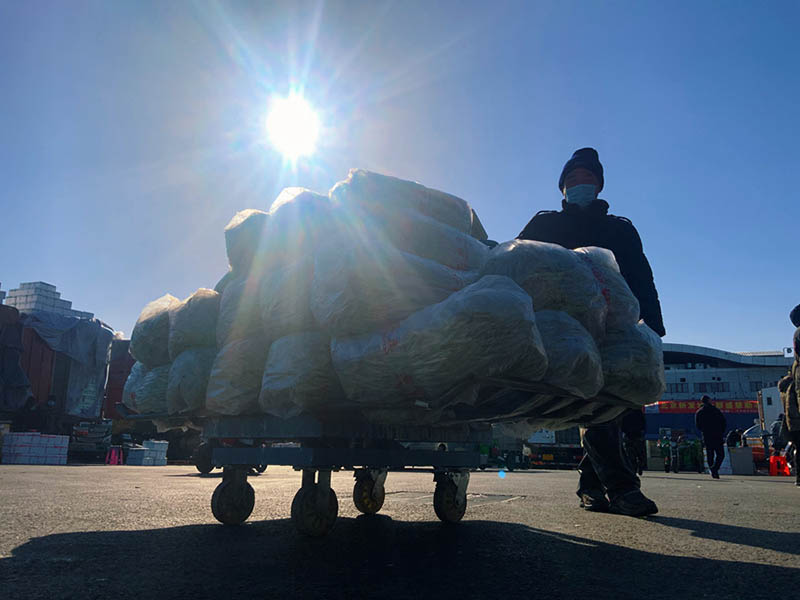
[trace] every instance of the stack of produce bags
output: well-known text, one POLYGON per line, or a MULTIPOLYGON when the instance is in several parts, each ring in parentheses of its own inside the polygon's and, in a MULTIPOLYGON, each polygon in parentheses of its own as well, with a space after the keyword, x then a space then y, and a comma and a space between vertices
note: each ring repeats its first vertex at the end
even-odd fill
POLYGON ((146 306, 134 330, 130 350, 138 361, 126 386, 126 401, 142 413, 161 408, 174 414, 201 410, 222 415, 265 413, 285 418, 305 412, 320 414, 356 410, 377 421, 470 420, 511 420, 524 426, 597 416, 603 404, 588 400, 574 407, 576 399, 592 399, 602 390, 635 405, 658 400, 663 389, 660 339, 638 320, 639 309, 610 252, 595 247, 572 251, 541 242, 511 241, 491 250, 482 242, 487 236, 475 212, 460 198, 410 182, 355 169, 325 196, 300 188, 286 188, 267 212, 252 209, 238 213, 224 230, 230 270, 212 290, 199 290, 183 303, 168 295, 146 306), (446 392, 460 383, 492 376, 549 384, 560 393, 493 393, 491 403, 475 387, 443 403, 446 392))

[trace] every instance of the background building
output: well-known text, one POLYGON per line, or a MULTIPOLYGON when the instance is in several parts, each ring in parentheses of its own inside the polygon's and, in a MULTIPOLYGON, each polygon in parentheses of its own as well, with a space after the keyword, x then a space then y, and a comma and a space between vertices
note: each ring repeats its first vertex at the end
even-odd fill
POLYGON ((21 312, 45 311, 62 315, 86 319, 93 319, 93 313, 72 309, 72 302, 60 298, 61 294, 56 290, 56 286, 45 282, 28 282, 20 284, 19 288, 9 290, 8 294, 3 303, 15 307, 21 312))
POLYGON ((700 399, 704 394, 710 396, 716 405, 725 414, 729 429, 737 428, 748 429, 759 419, 758 394, 762 389, 775 387, 779 379, 787 373, 794 357, 787 357, 783 351, 737 353, 699 346, 664 343, 663 348, 667 389, 662 400, 645 408, 647 419, 647 438, 656 439, 661 428, 681 429, 695 435, 694 414, 700 405, 700 399))

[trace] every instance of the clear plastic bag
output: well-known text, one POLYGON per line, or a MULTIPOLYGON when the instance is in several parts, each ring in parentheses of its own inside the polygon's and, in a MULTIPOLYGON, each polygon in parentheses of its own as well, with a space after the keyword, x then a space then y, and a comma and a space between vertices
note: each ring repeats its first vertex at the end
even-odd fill
POLYGON ((641 320, 638 324, 621 329, 609 330, 603 342, 600 346, 605 382, 603 390, 627 401, 640 405, 650 404, 660 400, 666 389, 661 338, 641 320))
POLYGON ((600 353, 594 340, 579 322, 562 311, 536 311, 536 320, 548 357, 548 368, 543 381, 582 398, 589 398, 595 396, 603 386, 603 372, 600 353))
POLYGON ((231 342, 251 337, 264 337, 261 320, 261 312, 259 304, 259 297, 260 279, 254 276, 232 281, 227 285, 221 296, 216 332, 216 339, 217 347, 221 348, 231 342))
POLYGON ((311 287, 314 270, 313 256, 308 256, 264 274, 260 283, 260 297, 259 301, 262 325, 267 338, 273 340, 295 333, 317 329, 317 324, 311 312, 311 287))
POLYGON ((137 361, 133 367, 124 387, 123 394, 123 404, 135 410, 140 414, 165 414, 167 410, 166 393, 170 368, 170 364, 149 368, 137 361))
POLYGON ((258 412, 258 399, 263 372, 269 347, 261 338, 247 338, 230 342, 218 352, 211 369, 206 396, 206 409, 213 413, 225 415, 237 415, 258 412))
POLYGON ((268 213, 255 209, 246 209, 236 213, 224 230, 228 259, 232 270, 236 272, 238 277, 242 277, 248 274, 254 256, 265 237, 265 233, 268 220, 268 213))
POLYGON ((384 239, 402 251, 435 261, 450 268, 462 271, 479 271, 488 259, 489 248, 477 239, 441 222, 411 210, 406 211, 395 211, 391 216, 383 215, 371 218, 384 239))
POLYGON ((390 216, 396 212, 411 209, 451 226, 463 233, 469 234, 472 226, 472 213, 469 204, 460 198, 444 192, 426 187, 418 183, 359 169, 352 169, 349 174, 347 180, 338 183, 328 192, 331 198, 348 206, 358 206, 376 214, 386 214, 390 216))
POLYGON ((606 329, 618 329, 634 325, 638 322, 640 315, 640 305, 624 278, 621 274, 613 253, 608 249, 596 247, 585 247, 574 250, 587 264, 600 285, 602 293, 608 304, 606 323, 606 329))
POLYGON ((596 340, 601 340, 605 330, 606 315, 608 308, 598 283, 589 268, 576 253, 555 244, 526 240, 512 240, 499 245, 490 252, 483 274, 505 275, 511 278, 530 294, 536 311, 547 310, 563 311, 579 321, 596 340))
POLYGON ((166 397, 168 414, 175 414, 200 410, 205 404, 207 389, 211 368, 216 356, 216 350, 213 346, 203 348, 190 348, 180 353, 173 362, 169 371, 166 397))
POLYGON ((170 311, 181 302, 172 295, 167 294, 145 305, 135 325, 131 335, 130 352, 135 359, 151 368, 169 363, 170 359, 168 347, 170 328, 170 311))
POLYGON ((478 276, 476 272, 451 269, 431 260, 398 250, 384 239, 380 232, 358 221, 349 222, 350 229, 343 229, 316 253, 311 298, 311 310, 318 323, 332 335, 349 335, 369 331, 400 320, 425 307, 440 302, 455 292, 474 282, 478 276))
POLYGON ((180 354, 189 348, 214 346, 216 342, 216 331, 220 302, 220 294, 212 290, 200 288, 185 300, 171 309, 169 317, 170 321, 169 341, 168 345, 170 359, 174 360, 180 354))
POLYGON ((259 403, 263 412, 283 418, 293 417, 305 411, 313 413, 322 409, 343 408, 344 394, 332 366, 330 352, 330 340, 326 335, 316 332, 305 332, 286 336, 277 340, 271 345, 262 380, 259 403))
POLYGON ((530 299, 520 287, 506 277, 487 276, 441 302, 423 309, 393 327, 377 332, 349 338, 334 338, 331 345, 334 368, 348 397, 355 402, 373 407, 412 406, 417 402, 428 404, 437 402, 441 395, 470 376, 481 377, 507 372, 515 367, 524 370, 532 381, 543 376, 547 368, 547 358, 535 321, 530 299))

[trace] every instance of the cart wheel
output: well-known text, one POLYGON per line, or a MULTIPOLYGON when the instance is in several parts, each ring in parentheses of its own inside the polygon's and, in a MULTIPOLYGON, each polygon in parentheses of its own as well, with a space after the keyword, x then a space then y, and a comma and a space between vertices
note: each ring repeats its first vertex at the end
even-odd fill
POLYGON ((356 480, 353 492, 353 500, 356 507, 361 513, 369 515, 375 514, 382 508, 385 498, 385 489, 382 485, 376 490, 374 479, 368 477, 363 477, 356 480))
POLYGON ((466 495, 458 501, 458 487, 451 481, 441 481, 436 484, 433 502, 435 513, 440 520, 447 523, 455 523, 461 520, 465 514, 467 502, 466 495))
POLYGON ((197 470, 202 474, 207 474, 211 472, 214 467, 212 463, 212 447, 206 442, 204 442, 195 449, 193 459, 197 470))
POLYGON ((294 497, 291 508, 291 518, 299 532, 312 537, 322 537, 330 531, 336 520, 338 512, 338 502, 334 489, 329 489, 329 500, 325 510, 321 512, 317 499, 317 483, 300 488, 294 497))
POLYGON ((254 466, 254 469, 259 473, 264 473, 267 469, 268 465, 264 464, 265 465, 258 465, 254 466))
POLYGON ((244 522, 250 515, 253 509, 255 500, 254 490, 248 482, 239 483, 234 481, 223 481, 216 488, 212 496, 211 503, 212 513, 218 521, 226 525, 238 525, 244 522))

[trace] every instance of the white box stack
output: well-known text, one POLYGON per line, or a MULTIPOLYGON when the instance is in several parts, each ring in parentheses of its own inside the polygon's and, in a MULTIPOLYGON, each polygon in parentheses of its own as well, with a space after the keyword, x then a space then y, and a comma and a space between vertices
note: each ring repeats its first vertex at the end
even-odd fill
POLYGON ((61 465, 67 464, 67 457, 69 441, 69 437, 60 435, 45 435, 35 432, 28 432, 24 433, 9 433, 3 436, 2 464, 28 464, 61 465))
POLYGON ((150 466, 166 466, 167 462, 166 456, 169 443, 168 441, 152 440, 145 440, 142 444, 146 450, 145 456, 143 460, 143 465, 150 466))

